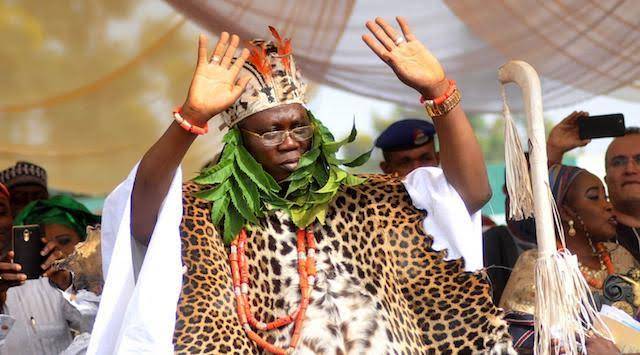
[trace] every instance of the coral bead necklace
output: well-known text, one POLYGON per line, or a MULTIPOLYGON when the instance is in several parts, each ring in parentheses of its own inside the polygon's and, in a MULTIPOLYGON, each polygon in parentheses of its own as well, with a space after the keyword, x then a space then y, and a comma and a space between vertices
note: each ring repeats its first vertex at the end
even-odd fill
POLYGON ((300 281, 301 300, 298 309, 294 312, 267 323, 257 320, 252 312, 248 294, 249 284, 248 278, 249 268, 245 253, 247 242, 247 234, 244 227, 231 244, 229 257, 231 268, 234 291, 236 298, 236 307, 240 323, 250 339, 263 349, 271 353, 280 355, 293 352, 299 342, 302 327, 307 308, 309 304, 311 289, 315 283, 317 274, 315 257, 316 251, 315 237, 311 230, 299 229, 297 233, 297 265, 300 281), (294 322, 293 332, 289 347, 285 349, 271 344, 253 330, 268 331, 286 326, 294 322))

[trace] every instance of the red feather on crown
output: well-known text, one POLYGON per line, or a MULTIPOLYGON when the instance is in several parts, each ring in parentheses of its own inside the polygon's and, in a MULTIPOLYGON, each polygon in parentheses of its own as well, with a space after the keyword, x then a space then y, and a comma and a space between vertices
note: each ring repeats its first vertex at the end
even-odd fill
POLYGON ((288 72, 291 72, 289 55, 290 55, 292 51, 291 40, 290 38, 282 39, 277 30, 273 26, 268 26, 273 36, 276 40, 276 44, 278 56, 280 57, 284 66, 288 72))
POLYGON ((250 53, 249 58, 246 60, 250 63, 261 73, 265 80, 269 81, 271 77, 271 65, 267 53, 266 43, 262 42, 258 45, 251 43, 248 45, 250 53))

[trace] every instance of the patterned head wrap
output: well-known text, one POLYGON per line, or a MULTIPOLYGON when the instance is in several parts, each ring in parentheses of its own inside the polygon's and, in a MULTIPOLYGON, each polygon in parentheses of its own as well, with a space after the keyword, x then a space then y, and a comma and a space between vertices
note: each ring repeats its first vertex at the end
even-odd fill
POLYGON ((47 187, 47 174, 44 168, 32 163, 23 161, 19 161, 12 167, 10 167, 0 172, 0 183, 4 184, 9 189, 15 186, 25 184, 35 184, 40 185, 46 189, 47 187))
POLYGON ((553 196, 558 207, 562 205, 569 189, 569 188, 579 174, 587 171, 584 169, 573 166, 568 166, 559 164, 555 164, 549 168, 549 182, 553 196))
POLYGON ((296 67, 292 53, 291 40, 282 38, 274 27, 269 28, 276 42, 258 39, 252 40, 249 47, 250 55, 240 72, 240 76, 247 76, 251 78, 245 90, 238 100, 230 108, 219 114, 227 127, 232 127, 245 118, 251 115, 277 106, 294 103, 305 104, 306 85, 301 76, 300 72, 296 67))
POLYGON ((60 195, 44 200, 33 201, 26 206, 15 219, 14 225, 35 224, 60 224, 74 229, 83 241, 86 237, 86 227, 100 223, 100 216, 94 215, 83 205, 69 196, 60 195))

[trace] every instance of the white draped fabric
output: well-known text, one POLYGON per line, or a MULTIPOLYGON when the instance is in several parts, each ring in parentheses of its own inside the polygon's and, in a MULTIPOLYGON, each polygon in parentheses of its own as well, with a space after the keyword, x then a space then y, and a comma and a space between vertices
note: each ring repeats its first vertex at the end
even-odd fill
MULTIPOLYGON (((245 0, 167 0, 173 7, 212 32, 227 31, 238 33, 242 38, 268 37, 267 25, 273 25, 292 38, 296 58, 305 75, 315 81, 371 97, 408 105, 418 105, 415 92, 404 86, 361 40, 365 21, 380 16, 391 21, 396 14, 406 17, 417 35, 441 61, 449 75, 457 80, 464 94, 464 106, 470 112, 500 112, 501 103, 496 77, 497 68, 510 59, 521 59, 533 65, 542 77, 545 108, 558 107, 619 90, 622 98, 638 100, 638 81, 640 77, 640 5, 633 1, 599 1, 565 0, 546 2, 507 0, 474 1, 454 0, 434 1, 397 0, 393 1, 377 0, 358 1, 350 0, 279 0, 270 2, 245 0)), ((513 100, 513 109, 520 109, 520 102, 513 100)))
MULTIPOLYGON (((107 197, 103 218, 102 241, 103 268, 108 271, 100 306, 87 353, 92 355, 121 354, 172 354, 172 336, 175 324, 175 311, 181 289, 183 268, 182 264, 179 227, 183 211, 181 195, 182 169, 177 170, 159 213, 150 243, 145 255, 137 255, 132 249, 132 237, 130 231, 131 194, 137 170, 137 165, 125 180, 107 197), (136 265, 141 265, 138 279, 134 278, 136 265)), ((420 168, 408 175, 404 183, 416 207, 428 211, 424 224, 434 239, 433 248, 448 249, 447 259, 464 258, 466 271, 476 271, 483 266, 480 214, 469 215, 460 196, 446 180, 441 168, 420 168)))

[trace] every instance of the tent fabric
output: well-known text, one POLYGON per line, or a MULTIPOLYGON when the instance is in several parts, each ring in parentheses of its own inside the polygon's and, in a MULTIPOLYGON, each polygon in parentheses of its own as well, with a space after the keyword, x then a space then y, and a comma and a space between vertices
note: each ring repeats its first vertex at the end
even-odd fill
MULTIPOLYGON (((271 1, 243 0, 90 1, 80 3, 67 0, 58 2, 25 1, 0 3, 0 37, 6 45, 1 48, 3 83, 0 87, 0 168, 12 165, 18 160, 28 160, 44 166, 48 170, 50 188, 100 196, 109 192, 162 133, 171 121, 170 110, 184 100, 195 63, 197 33, 205 29, 214 34, 224 30, 237 33, 244 39, 270 36, 267 26, 271 24, 292 40, 297 62, 305 76, 315 82, 408 107, 419 107, 417 93, 401 84, 361 40, 365 21, 380 16, 391 21, 396 14, 406 17, 417 35, 441 61, 449 76, 455 79, 463 94, 463 106, 467 112, 501 112, 496 69, 510 58, 522 59, 532 64, 542 76, 545 109, 564 106, 599 95, 610 95, 632 101, 640 101, 640 7, 632 0, 600 1, 564 0, 549 2, 506 0, 469 1, 457 0, 360 0, 275 0, 271 1)), ((190 178, 209 159, 211 148, 218 143, 210 135, 197 140, 184 161, 185 178, 190 178)), ((508 91, 511 108, 518 111, 520 102, 517 91, 511 87, 508 91)))
MULTIPOLYGON (((634 1, 597 1, 569 0, 546 2, 510 0, 471 1, 459 0, 431 1, 398 0, 391 2, 382 0, 278 1, 267 7, 260 1, 214 0, 165 0, 179 11, 213 32, 227 30, 248 38, 264 35, 267 24, 282 28, 282 32, 292 37, 297 60, 305 75, 316 81, 359 94, 405 105, 417 106, 416 94, 397 80, 361 40, 365 21, 380 16, 391 21, 396 14, 406 17, 416 34, 441 61, 448 75, 456 79, 464 95, 464 105, 467 110, 478 112, 499 112, 501 105, 496 76, 497 68, 510 59, 522 59, 532 64, 543 78, 545 108, 563 106, 627 87, 638 86, 634 81, 640 79, 640 6, 634 1)), ((520 103, 515 101, 513 109, 520 109, 520 103)))

